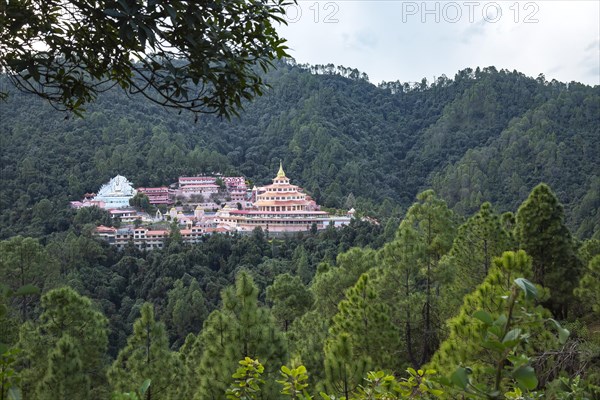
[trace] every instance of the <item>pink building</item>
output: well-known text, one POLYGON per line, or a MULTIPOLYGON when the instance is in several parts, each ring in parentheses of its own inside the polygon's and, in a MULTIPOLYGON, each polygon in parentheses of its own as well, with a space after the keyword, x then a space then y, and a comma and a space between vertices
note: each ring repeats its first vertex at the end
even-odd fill
POLYGON ((149 199, 150 204, 158 205, 161 204, 169 205, 173 204, 174 192, 165 186, 162 187, 137 188, 138 193, 145 194, 149 199))
POLYGON ((216 182, 216 177, 212 176, 198 176, 196 177, 179 177, 178 183, 179 183, 180 188, 188 185, 201 184, 215 184, 216 182))
POLYGON ((251 231, 257 227, 274 232, 296 232, 310 230, 314 223, 318 229, 324 229, 330 221, 330 217, 328 213, 316 210, 316 205, 298 186, 290 184, 290 179, 286 177, 281 164, 277 175, 273 180, 273 184, 266 186, 257 194, 253 209, 243 210, 237 210, 225 208, 217 213, 218 225, 230 230, 243 231, 251 231))

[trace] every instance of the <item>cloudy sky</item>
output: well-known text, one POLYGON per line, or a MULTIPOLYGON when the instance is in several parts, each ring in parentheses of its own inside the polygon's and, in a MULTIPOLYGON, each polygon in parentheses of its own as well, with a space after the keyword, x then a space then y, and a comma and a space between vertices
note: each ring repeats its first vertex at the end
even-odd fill
POLYGON ((600 84, 600 0, 575 1, 550 0, 524 1, 470 1, 335 0, 331 1, 299 0, 297 5, 288 6, 286 16, 288 26, 279 28, 281 35, 287 38, 292 55, 299 63, 344 65, 368 73, 371 82, 391 81, 414 82, 426 77, 429 81, 444 74, 452 78, 459 69, 492 66, 519 71, 536 78, 542 72, 548 80, 577 81, 593 85, 600 84))

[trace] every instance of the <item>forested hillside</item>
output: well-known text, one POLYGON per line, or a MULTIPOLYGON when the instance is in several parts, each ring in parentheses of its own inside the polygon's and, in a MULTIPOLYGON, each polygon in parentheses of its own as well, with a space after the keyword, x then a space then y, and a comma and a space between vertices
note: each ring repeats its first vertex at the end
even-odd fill
POLYGON ((283 64, 265 77, 272 87, 264 96, 247 105, 241 117, 228 121, 205 115, 195 122, 193 116, 166 111, 137 97, 131 99, 118 90, 109 90, 87 109, 84 120, 57 112, 36 98, 14 93, 0 107, 1 164, 2 188, 0 192, 0 238, 20 234, 38 236, 67 229, 73 216, 66 208, 67 202, 94 190, 119 172, 138 186, 157 185, 174 181, 179 175, 206 172, 241 173, 260 185, 272 177, 281 158, 290 177, 327 206, 344 206, 349 195, 357 199, 357 208, 364 212, 387 216, 396 205, 406 209, 419 191, 432 186, 463 216, 475 211, 483 201, 491 200, 500 211, 514 209, 538 182, 549 182, 566 208, 567 224, 581 237, 589 237, 599 231, 600 123, 600 88, 529 78, 520 73, 489 68, 459 71, 453 79, 442 77, 433 82, 410 84, 395 82, 374 86, 356 71, 329 66, 313 67, 283 64))
POLYGON ((283 64, 266 76, 272 88, 232 121, 174 113, 110 89, 79 118, 59 113, 38 100, 15 92, 1 107, 0 276, 0 399, 135 399, 139 400, 312 399, 596 399, 600 394, 600 139, 600 87, 550 82, 492 68, 459 71, 453 79, 442 77, 435 82, 370 84, 360 72, 342 67, 283 64), (195 244, 186 244, 175 222, 162 249, 137 249, 133 242, 119 250, 93 234, 96 225, 114 223, 108 211, 93 207, 71 210, 67 202, 95 190, 115 174, 123 174, 138 187, 173 183, 179 175, 216 172, 244 175, 259 186, 271 179, 281 159, 292 182, 304 187, 327 207, 357 206, 357 215, 348 226, 274 237, 258 228, 250 234, 205 235, 195 244))

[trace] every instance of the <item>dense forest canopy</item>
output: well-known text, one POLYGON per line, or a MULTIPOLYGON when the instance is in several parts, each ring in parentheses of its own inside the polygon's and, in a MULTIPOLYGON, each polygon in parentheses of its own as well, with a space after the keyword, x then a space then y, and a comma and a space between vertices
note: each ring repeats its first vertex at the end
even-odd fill
POLYGON ((1 106, 0 275, 0 399, 74 398, 158 400, 193 399, 321 399, 334 400, 465 398, 510 399, 594 399, 600 397, 600 169, 600 87, 546 81, 492 68, 459 71, 453 79, 442 77, 434 82, 370 84, 366 75, 347 67, 297 65, 290 61, 264 77, 272 88, 259 100, 247 104, 239 119, 228 121, 209 116, 197 121, 111 90, 98 98, 82 119, 57 112, 38 99, 15 93, 1 106), (272 177, 282 159, 288 176, 327 207, 357 207, 356 216, 348 226, 275 237, 258 228, 249 234, 205 235, 199 243, 187 244, 174 228, 161 249, 148 250, 129 245, 120 251, 94 235, 94 226, 114 224, 108 211, 93 207, 71 210, 67 203, 95 190, 115 174, 124 175, 138 187, 174 183, 180 175, 207 173, 242 174, 259 186, 272 177))
POLYGON ((453 79, 442 77, 433 82, 413 84, 391 82, 373 86, 357 71, 344 67, 283 64, 263 78, 272 86, 263 96, 247 104, 240 118, 229 121, 206 115, 195 124, 192 117, 166 110, 137 98, 131 99, 118 90, 109 91, 90 104, 83 119, 59 113, 35 97, 12 93, 8 102, 0 105, 2 142, 1 238, 6 238, 19 233, 35 236, 67 228, 65 205, 86 192, 94 192, 113 175, 122 174, 139 187, 172 183, 179 175, 209 172, 240 173, 259 185, 270 181, 281 159, 293 182, 304 187, 324 206, 343 207, 350 194, 361 211, 387 213, 396 206, 406 209, 419 191, 431 186, 458 212, 465 215, 475 211, 483 201, 492 201, 501 212, 515 209, 537 183, 548 182, 566 207, 568 224, 579 237, 590 237, 598 231, 600 132, 600 88, 530 78, 518 72, 489 68, 460 70, 453 79))

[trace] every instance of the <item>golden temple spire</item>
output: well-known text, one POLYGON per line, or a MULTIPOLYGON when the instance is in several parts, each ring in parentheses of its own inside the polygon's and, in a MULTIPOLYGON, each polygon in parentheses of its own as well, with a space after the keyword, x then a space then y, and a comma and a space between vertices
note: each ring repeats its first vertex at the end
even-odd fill
POLYGON ((285 178, 286 176, 282 166, 282 162, 280 159, 280 166, 279 170, 277 174, 277 178, 285 178))

